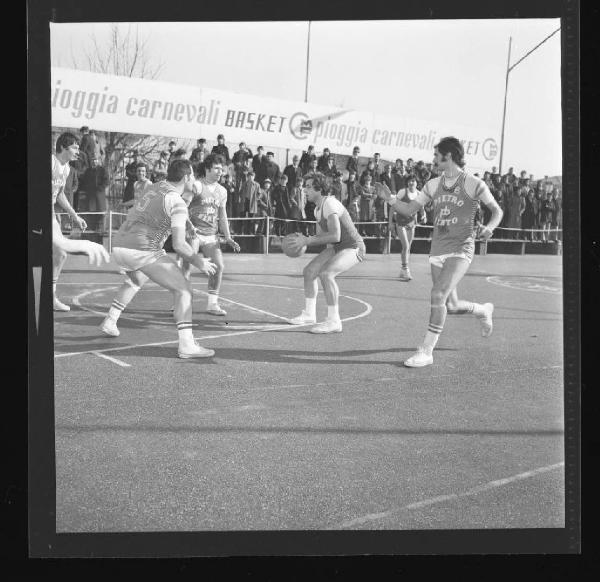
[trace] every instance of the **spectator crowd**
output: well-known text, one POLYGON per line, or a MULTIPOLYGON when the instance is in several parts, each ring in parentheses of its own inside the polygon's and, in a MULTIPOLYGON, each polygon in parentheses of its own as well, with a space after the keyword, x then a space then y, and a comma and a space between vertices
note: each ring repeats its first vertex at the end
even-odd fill
MULTIPOLYGON (((301 156, 293 155, 291 162, 282 169, 276 162, 274 153, 259 145, 255 153, 242 141, 232 156, 222 134, 218 134, 216 145, 209 151, 204 138, 198 139, 190 154, 173 139, 152 164, 146 164, 135 149, 131 152, 130 161, 125 167, 125 184, 122 201, 124 208, 132 206, 136 192, 146 184, 165 179, 169 164, 175 159, 189 159, 197 173, 202 174, 203 161, 210 152, 224 157, 227 169, 222 178, 222 185, 227 191, 227 215, 231 218, 260 218, 268 216, 286 220, 273 221, 273 234, 282 235, 294 231, 307 232, 307 225, 301 221, 314 221, 314 205, 307 201, 302 187, 305 179, 316 171, 328 177, 330 193, 343 203, 363 236, 385 236, 389 229, 394 237, 396 232, 395 213, 390 214, 388 205, 375 195, 375 182, 383 182, 395 194, 406 188, 409 177, 415 178, 418 191, 436 174, 432 164, 421 161, 396 159, 394 163, 385 162, 377 152, 368 160, 360 157, 360 148, 356 145, 349 156, 335 154, 325 147, 319 156, 311 144, 301 156)), ((512 166, 503 176, 493 167, 481 177, 504 212, 504 216, 495 236, 501 238, 547 241, 562 227, 562 199, 560 189, 548 176, 538 179, 523 170, 517 177, 512 166)), ((88 211, 105 211, 107 206, 108 175, 102 164, 102 151, 93 130, 81 127, 80 159, 75 163, 65 190, 76 211, 85 197, 88 211)), ((264 234, 265 220, 232 221, 232 229, 237 234, 264 234)), ((432 226, 433 208, 429 204, 425 209, 424 223, 432 226)), ((477 220, 484 223, 488 220, 488 209, 482 204, 477 220)), ((95 220, 90 226, 99 226, 101 221, 95 220)))

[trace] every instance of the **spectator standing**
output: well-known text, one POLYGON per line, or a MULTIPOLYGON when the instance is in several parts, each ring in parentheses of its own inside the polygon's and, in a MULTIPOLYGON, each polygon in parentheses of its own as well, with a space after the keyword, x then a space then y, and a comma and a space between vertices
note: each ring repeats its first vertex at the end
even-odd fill
POLYGON ((381 174, 383 173, 383 165, 380 159, 380 153, 375 152, 373 158, 373 163, 372 182, 373 185, 376 182, 380 182, 381 178, 381 174))
POLYGON ((272 183, 270 179, 266 178, 263 182, 263 185, 259 192, 257 199, 257 205, 258 209, 257 216, 263 218, 258 225, 257 234, 264 235, 266 231, 265 217, 269 217, 272 216, 271 196, 271 191, 270 193, 272 183))
POLYGON ((134 199, 133 187, 137 179, 137 168, 140 162, 140 158, 138 150, 133 150, 132 152, 133 160, 125 166, 126 185, 123 193, 122 202, 124 204, 134 199))
POLYGON ((252 167, 255 174, 255 180, 261 185, 266 177, 266 158, 264 154, 264 147, 260 145, 257 149, 257 153, 252 159, 252 167))
MULTIPOLYGON (((372 185, 372 176, 368 173, 362 178, 361 190, 360 213, 360 223, 372 222, 373 216, 373 207, 375 192, 374 188, 372 185)), ((367 236, 367 226, 361 223, 359 231, 362 236, 367 236)))
POLYGON ((334 196, 338 200, 342 203, 343 197, 343 190, 342 177, 340 172, 336 172, 333 176, 333 181, 330 190, 330 195, 334 196))
POLYGON ((70 169, 69 174, 66 180, 64 188, 64 192, 69 202, 75 211, 77 212, 77 201, 75 195, 78 189, 79 185, 79 179, 77 167, 77 161, 72 161, 74 162, 69 162, 70 169))
POLYGON ((354 172, 355 175, 359 175, 359 167, 360 163, 359 159, 360 149, 357 145, 353 148, 352 155, 348 159, 346 165, 346 169, 349 173, 354 172))
MULTIPOLYGON (((239 191, 239 203, 238 210, 239 216, 252 218, 258 215, 259 210, 258 205, 258 201, 260 194, 260 185, 255 180, 255 173, 251 168, 239 191)), ((243 221, 243 230, 245 234, 255 234, 257 224, 250 220, 243 221)))
POLYGON ((196 147, 192 151, 189 160, 193 165, 202 162, 206 156, 209 152, 206 146, 206 139, 202 138, 198 138, 196 147))
POLYGON ((509 167, 508 173, 503 176, 502 175, 503 180, 506 180, 506 183, 513 187, 516 185, 517 181, 517 177, 514 173, 514 169, 513 167, 509 167))
POLYGON ((290 212, 290 206, 289 195, 287 187, 288 177, 284 174, 282 174, 279 179, 279 183, 271 190, 271 203, 272 205, 274 218, 279 219, 273 222, 273 234, 277 236, 285 236, 287 233, 287 225, 285 221, 288 219, 290 212))
POLYGON ((391 164, 386 164, 384 170, 385 171, 381 174, 380 181, 388 186, 392 194, 396 194, 397 190, 396 190, 394 177, 392 173, 392 168, 391 164))
POLYGON ((229 151, 225 143, 225 139, 223 134, 219 134, 217 137, 217 145, 213 146, 211 153, 216 154, 223 156, 228 166, 231 163, 231 159, 229 155, 229 151))
POLYGON ((350 204, 354 201, 358 203, 357 210, 356 219, 352 219, 358 221, 359 212, 358 207, 360 202, 360 198, 362 191, 359 183, 356 178, 356 173, 352 171, 349 174, 348 178, 346 182, 346 198, 344 204, 349 208, 350 204))
POLYGON ((370 159, 367 164, 367 166, 363 171, 360 177, 361 186, 363 183, 364 185, 364 181, 367 175, 371 177, 371 183, 372 183, 376 181, 374 176, 375 172, 375 165, 374 161, 370 159))
POLYGON ((159 177, 164 174, 166 177, 168 167, 169 151, 162 151, 158 159, 155 163, 152 170, 151 178, 153 182, 159 181, 159 177))
POLYGON ((316 155, 314 152, 314 145, 308 146, 307 151, 303 151, 299 164, 301 168, 303 175, 308 174, 311 168, 312 161, 317 159, 316 155))
POLYGON ((523 230, 523 239, 533 241, 533 234, 532 229, 535 229, 536 217, 536 208, 537 204, 532 190, 528 190, 524 196, 525 206, 521 219, 521 226, 523 230))
POLYGON ((542 202, 542 210, 541 214, 542 220, 542 230, 543 228, 542 238, 545 242, 550 239, 549 234, 552 227, 553 222, 555 215, 556 210, 556 206, 554 202, 552 192, 546 192, 546 198, 542 202))
POLYGON ((267 155, 265 165, 265 170, 266 178, 269 178, 272 184, 278 184, 281 173, 281 171, 278 165, 274 160, 274 152, 267 152, 267 155))
POLYGON ((92 165, 91 160, 95 157, 95 153, 96 147, 94 136, 91 134, 88 126, 82 126, 80 130, 81 134, 80 145, 80 154, 83 160, 84 167, 83 170, 84 171, 92 165))
MULTIPOLYGON (((305 207, 305 212, 307 221, 315 221, 314 208, 315 210, 315 204, 307 199, 305 207)), ((317 167, 318 162, 315 155, 315 157, 311 159, 307 174, 302 177, 304 181, 309 177, 317 173, 318 172, 317 167)))
POLYGON ((172 157, 174 154, 176 150, 176 142, 172 139, 168 144, 167 155, 168 153, 168 160, 169 164, 172 160, 172 157))
POLYGON ((395 166, 392 171, 393 181, 394 187, 393 192, 397 192, 402 189, 406 187, 406 177, 404 168, 404 164, 402 159, 396 159, 395 166))
POLYGON ((330 180, 326 181, 331 185, 333 179, 338 172, 336 167, 332 155, 327 160, 325 169, 321 172, 330 180))
POLYGON ((219 182, 221 186, 225 189, 227 193, 226 208, 226 213, 228 217, 233 217, 233 208, 235 193, 235 187, 229 174, 223 173, 220 178, 219 182))
POLYGON ((553 215, 552 226, 553 228, 557 229, 556 236, 555 240, 557 241, 562 238, 557 230, 562 228, 562 199, 560 191, 558 188, 554 188, 552 192, 552 198, 555 206, 553 215))
POLYGON ((169 164, 176 160, 184 160, 186 159, 187 151, 183 148, 178 148, 178 149, 174 151, 170 158, 169 163, 169 164))
POLYGON ((294 155, 292 159, 292 164, 285 167, 283 173, 287 176, 288 180, 287 184, 288 186, 288 191, 290 195, 295 188, 297 184, 298 179, 301 179, 303 174, 302 170, 299 164, 299 155, 294 155))
POLYGON ((520 231, 521 227, 521 217, 525 209, 525 202, 518 189, 511 189, 511 193, 507 201, 507 205, 509 213, 507 224, 507 228, 513 229, 509 234, 511 238, 520 238, 520 232, 515 232, 514 228, 520 231))
MULTIPOLYGON (((107 200, 106 196, 109 183, 109 179, 107 171, 100 163, 99 158, 92 158, 92 166, 87 169, 82 176, 81 185, 81 189, 85 194, 87 202, 88 212, 106 212, 107 208, 107 200)), ((98 230, 103 229, 104 221, 104 217, 99 215, 91 215, 88 222, 92 229, 98 230)))
POLYGON ((324 148, 323 153, 318 159, 318 163, 317 166, 318 171, 323 172, 328 168, 328 160, 329 160, 331 156, 329 148, 324 148))
POLYGON ((493 166, 490 173, 490 176, 493 182, 497 177, 499 183, 501 176, 497 170, 497 166, 493 166))
POLYGON ((408 158, 406 161, 405 169, 405 173, 407 176, 410 175, 414 174, 414 161, 412 158, 408 158))
POLYGON ((299 177, 296 181, 295 185, 290 195, 290 212, 289 219, 297 221, 294 223, 290 223, 290 228, 289 232, 300 232, 306 236, 307 230, 306 225, 300 222, 306 220, 305 206, 306 204, 306 194, 303 187, 303 178, 299 177))
POLYGON ((232 161, 234 166, 235 180, 236 185, 238 185, 242 179, 247 160, 252 158, 252 154, 246 146, 245 142, 240 142, 238 151, 234 153, 232 161))

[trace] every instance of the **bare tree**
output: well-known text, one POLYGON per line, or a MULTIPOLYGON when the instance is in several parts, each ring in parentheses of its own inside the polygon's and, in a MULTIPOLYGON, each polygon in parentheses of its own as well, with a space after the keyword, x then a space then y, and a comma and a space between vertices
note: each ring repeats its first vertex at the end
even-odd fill
MULTIPOLYGON (((165 64, 155 59, 148 50, 148 38, 141 38, 137 25, 112 24, 107 42, 99 41, 96 35, 92 35, 89 45, 84 47, 79 58, 71 51, 72 66, 77 69, 106 74, 140 78, 157 79, 165 64)), ((153 136, 107 131, 96 132, 103 146, 104 164, 108 171, 111 183, 110 198, 113 205, 121 195, 125 180, 124 163, 133 150, 137 149, 141 158, 149 164, 163 146, 164 138, 153 136)))

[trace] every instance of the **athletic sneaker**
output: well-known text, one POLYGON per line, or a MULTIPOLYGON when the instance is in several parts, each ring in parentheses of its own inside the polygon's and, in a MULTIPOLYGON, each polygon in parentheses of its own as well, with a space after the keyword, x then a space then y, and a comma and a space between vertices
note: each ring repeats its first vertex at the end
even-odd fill
POLYGON ((100 330, 105 334, 109 336, 116 337, 120 336, 120 332, 117 327, 116 321, 108 317, 106 317, 100 326, 100 330))
POLYGON ((197 358, 211 357, 215 354, 214 350, 201 347, 195 341, 193 346, 186 347, 184 351, 180 346, 178 352, 178 357, 182 359, 197 358))
POLYGON ((416 353, 404 361, 404 365, 408 367, 422 367, 433 364, 433 358, 432 354, 428 353, 423 347, 419 347, 416 352, 416 353))
POLYGON ((412 280, 412 277, 408 268, 404 269, 401 269, 399 277, 401 281, 408 281, 412 280))
POLYGON ((228 313, 217 304, 213 304, 213 305, 207 307, 207 308, 206 312, 212 315, 220 316, 224 316, 228 313))
POLYGON ((320 334, 331 333, 337 333, 342 332, 342 324, 340 320, 325 319, 325 321, 310 329, 310 333, 320 334))
POLYGON ((295 325, 307 324, 316 323, 316 316, 314 315, 310 316, 307 312, 303 310, 300 315, 294 318, 288 320, 290 324, 295 325))
POLYGON ((58 298, 54 297, 53 302, 53 307, 54 311, 57 311, 66 312, 70 311, 70 306, 67 305, 61 302, 58 298))
POLYGON ((486 303, 482 305, 485 310, 485 314, 481 316, 477 316, 480 321, 482 337, 488 337, 492 334, 493 328, 493 324, 492 317, 494 309, 494 305, 491 303, 486 303))

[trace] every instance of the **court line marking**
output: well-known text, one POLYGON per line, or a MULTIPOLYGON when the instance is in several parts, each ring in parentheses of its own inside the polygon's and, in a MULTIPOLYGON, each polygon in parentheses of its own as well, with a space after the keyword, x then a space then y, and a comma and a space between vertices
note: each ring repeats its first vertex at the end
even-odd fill
MULTIPOLYGON (((488 276, 485 280, 489 283, 506 288, 517 290, 519 291, 523 290, 533 292, 538 292, 547 294, 560 295, 563 293, 562 289, 550 290, 551 288, 540 285, 530 288, 513 285, 499 280, 499 276, 488 276)), ((542 277, 531 276, 527 278, 537 279, 545 279, 542 277)))
POLYGON ((459 493, 455 493, 433 497, 409 504, 399 508, 395 508, 384 512, 369 514, 345 521, 339 525, 339 529, 348 528, 370 522, 375 521, 389 517, 401 511, 418 509, 440 503, 454 500, 475 495, 499 487, 516 482, 563 467, 566 463, 560 462, 554 464, 542 467, 521 473, 505 478, 494 480, 459 493))
POLYGON ((131 367, 131 364, 129 364, 123 361, 113 357, 104 354, 97 351, 90 352, 98 357, 105 359, 114 363, 122 367, 131 367))
MULTIPOLYGON (((278 323, 266 327, 229 333, 225 333, 196 337, 195 339, 201 341, 209 339, 216 339, 256 333, 267 331, 274 331, 283 329, 290 330, 314 325, 315 324, 285 325, 278 323)), ((177 339, 176 340, 164 341, 141 344, 134 344, 98 350, 88 350, 76 352, 68 352, 53 355, 55 359, 60 358, 90 353, 94 354, 101 353, 120 351, 142 347, 149 347, 166 345, 179 343, 177 339)), ((355 316, 344 318, 340 321, 345 322, 361 318, 370 314, 373 308, 370 304, 358 298, 347 295, 340 294, 340 297, 344 297, 362 304, 367 308, 364 311, 355 316)), ((79 297, 95 292, 100 292, 116 288, 112 286, 106 289, 94 290, 87 291, 74 298, 73 301, 79 297)), ((289 319, 265 311, 264 313, 273 317, 283 319, 287 321, 289 319)), ((302 288, 294 287, 282 287, 288 289, 302 291, 302 288)), ((262 285, 260 286, 270 287, 270 285, 262 285)))

